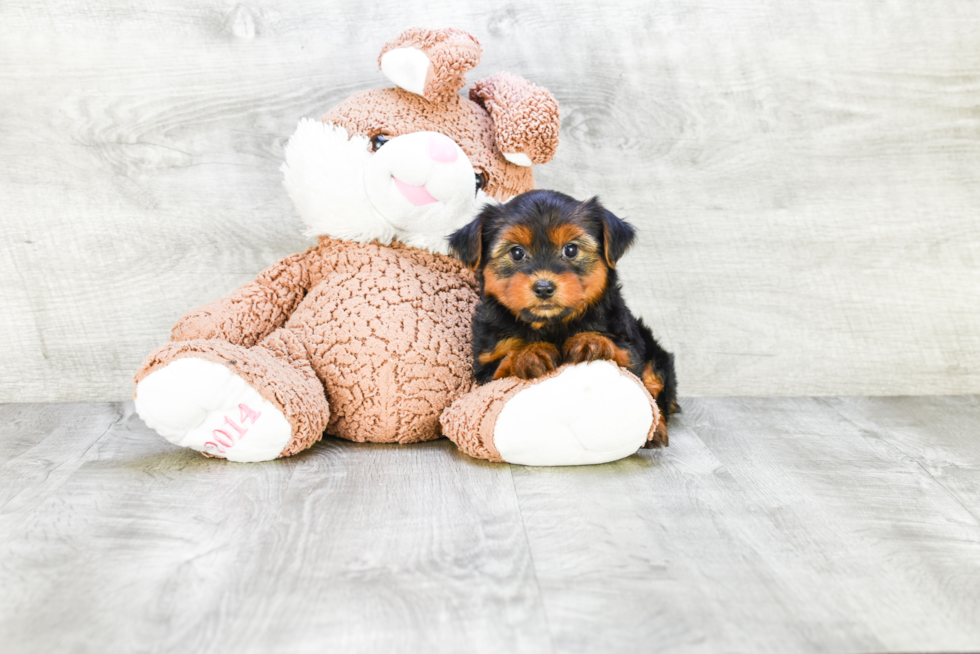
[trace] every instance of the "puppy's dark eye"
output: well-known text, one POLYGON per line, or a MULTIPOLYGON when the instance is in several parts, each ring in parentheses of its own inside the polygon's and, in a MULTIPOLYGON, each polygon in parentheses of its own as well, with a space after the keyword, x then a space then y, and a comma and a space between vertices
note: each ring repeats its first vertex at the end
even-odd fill
POLYGON ((576 257, 579 251, 579 247, 575 244, 570 243, 565 245, 562 251, 562 254, 565 258, 572 259, 576 257))
POLYGON ((526 258, 526 252, 521 246, 515 246, 510 249, 509 253, 512 260, 516 262, 520 261, 526 258))
POLYGON ((372 151, 376 151, 380 149, 385 143, 389 141, 391 137, 383 134, 375 135, 371 140, 371 145, 372 151))
POLYGON ((486 177, 484 173, 475 173, 475 193, 486 187, 486 177))

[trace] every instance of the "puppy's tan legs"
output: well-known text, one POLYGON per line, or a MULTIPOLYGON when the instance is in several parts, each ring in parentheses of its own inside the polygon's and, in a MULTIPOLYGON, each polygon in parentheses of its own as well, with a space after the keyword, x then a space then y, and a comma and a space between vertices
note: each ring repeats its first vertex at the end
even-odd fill
POLYGON ((616 346, 612 340, 597 332, 582 332, 566 340, 562 348, 565 363, 579 363, 600 360, 610 360, 622 367, 631 367, 630 354, 625 350, 616 346))
POLYGON ((496 360, 501 360, 493 378, 495 380, 513 376, 522 379, 532 379, 543 375, 556 369, 560 364, 561 356, 557 348, 552 344, 540 342, 528 344, 518 338, 508 338, 500 341, 492 352, 485 353, 480 356, 481 363, 489 363, 496 360))
MULTIPOLYGON (((511 355, 510 359, 511 374, 521 379, 534 379, 555 370, 560 365, 561 357, 557 347, 549 343, 540 342, 531 344, 511 355)), ((495 374, 495 379, 499 378, 495 374)))
MULTIPOLYGON (((652 363, 648 362, 644 368, 642 373, 641 380, 646 389, 655 400, 663 389, 664 386, 662 378, 653 371, 652 363)), ((654 430, 654 438, 643 446, 649 448, 669 445, 665 415, 662 411, 658 422, 654 430)))

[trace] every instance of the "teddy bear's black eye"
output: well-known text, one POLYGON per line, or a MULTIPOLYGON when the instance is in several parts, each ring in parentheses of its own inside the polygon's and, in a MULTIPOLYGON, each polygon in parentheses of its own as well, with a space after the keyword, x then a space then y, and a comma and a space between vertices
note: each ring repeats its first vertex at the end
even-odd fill
POLYGON ((390 138, 389 136, 382 134, 378 134, 371 139, 371 143, 372 151, 376 151, 380 149, 390 138))
POLYGON ((570 243, 564 246, 562 253, 565 258, 572 259, 576 257, 579 251, 579 248, 576 244, 570 243))
POLYGON ((481 173, 475 173, 475 191, 477 192, 486 187, 486 178, 485 174, 481 173))
POLYGON ((516 262, 523 260, 526 256, 526 252, 521 246, 515 246, 510 249, 509 253, 512 260, 516 262))

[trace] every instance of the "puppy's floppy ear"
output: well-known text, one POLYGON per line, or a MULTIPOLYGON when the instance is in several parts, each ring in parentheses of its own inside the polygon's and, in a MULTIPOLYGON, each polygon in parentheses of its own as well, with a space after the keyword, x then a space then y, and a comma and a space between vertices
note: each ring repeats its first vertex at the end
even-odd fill
POLYGON ((493 205, 486 205, 477 217, 471 222, 449 236, 449 246, 454 255, 469 268, 475 270, 480 268, 482 261, 483 239, 484 226, 500 211, 493 205))
POLYGON ((607 264, 610 268, 615 269, 616 263, 625 253, 635 240, 636 229, 606 209, 601 204, 596 196, 586 202, 591 212, 598 217, 602 225, 604 249, 604 253, 607 264))

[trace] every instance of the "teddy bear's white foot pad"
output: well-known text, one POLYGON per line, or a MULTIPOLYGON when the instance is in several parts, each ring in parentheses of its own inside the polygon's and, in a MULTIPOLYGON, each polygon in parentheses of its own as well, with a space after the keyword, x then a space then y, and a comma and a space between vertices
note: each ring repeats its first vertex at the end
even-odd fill
POLYGON ((150 374, 138 383, 134 402, 137 412, 147 425, 174 444, 239 462, 258 462, 277 458, 290 440, 291 426, 281 411, 265 399, 245 381, 224 365, 202 359, 181 358, 150 374))
POLYGON ((624 376, 612 362, 597 361, 573 366, 558 376, 529 387, 511 398, 500 412, 494 428, 494 444, 500 455, 506 462, 527 465, 548 466, 598 464, 620 459, 635 453, 645 442, 653 421, 653 413, 648 399, 637 383, 624 376))

